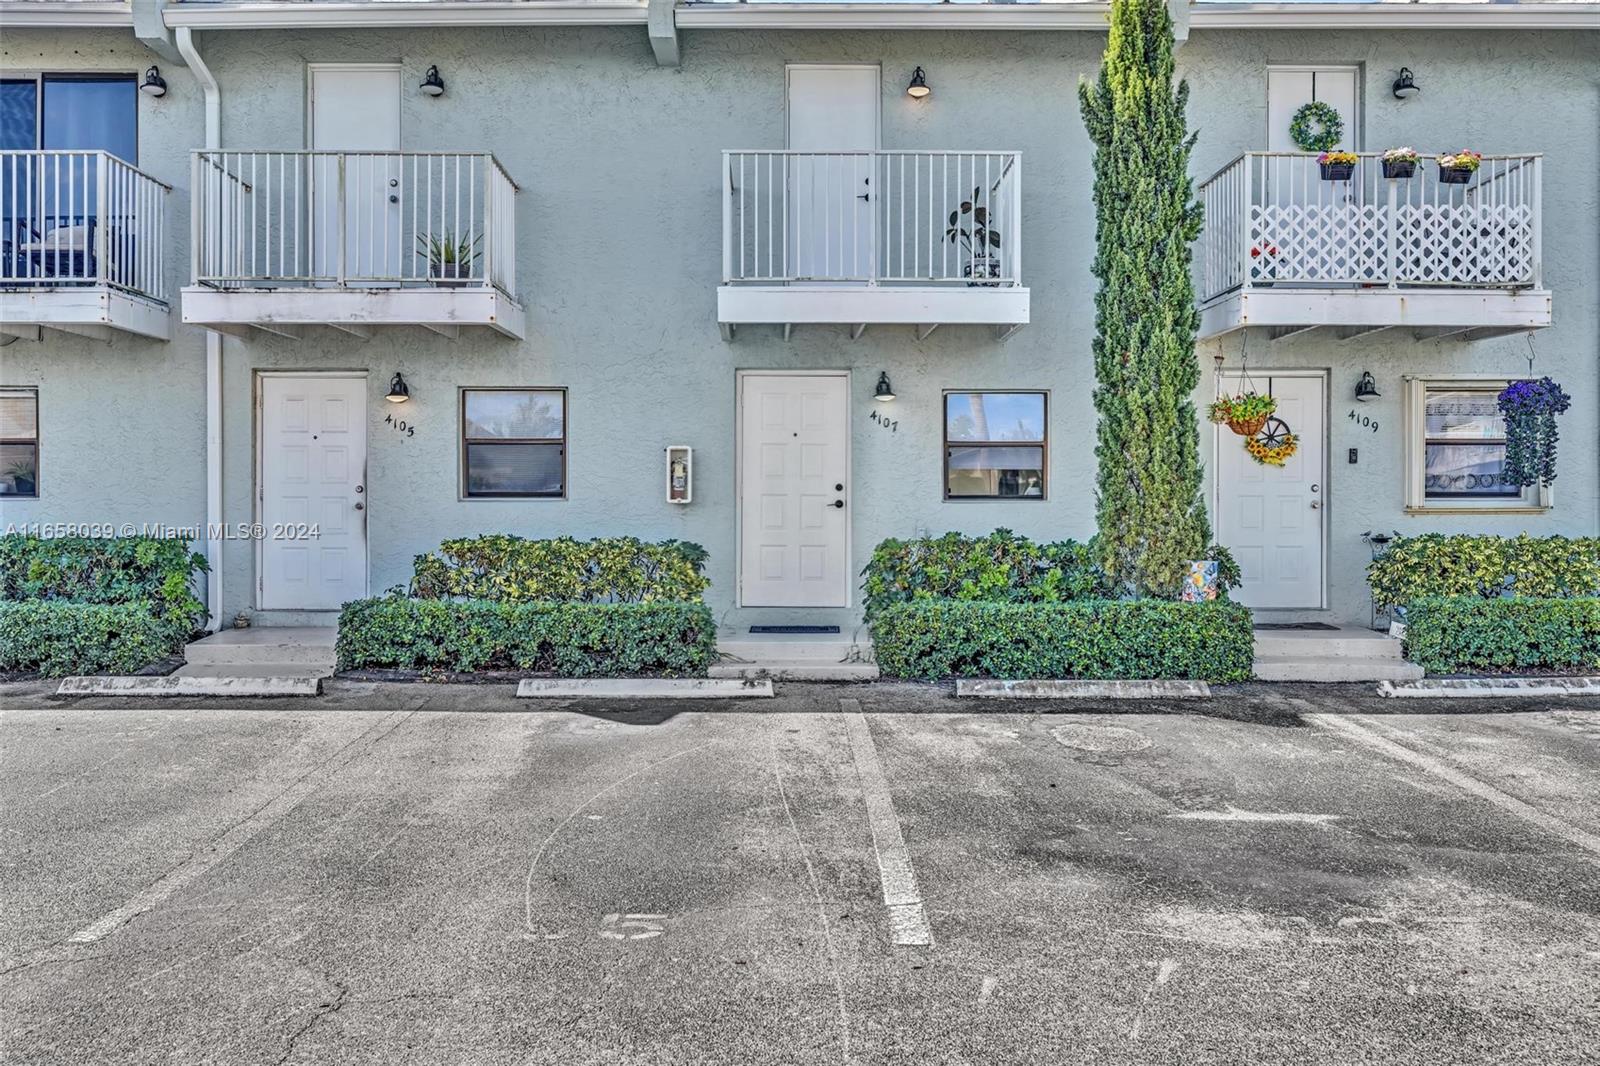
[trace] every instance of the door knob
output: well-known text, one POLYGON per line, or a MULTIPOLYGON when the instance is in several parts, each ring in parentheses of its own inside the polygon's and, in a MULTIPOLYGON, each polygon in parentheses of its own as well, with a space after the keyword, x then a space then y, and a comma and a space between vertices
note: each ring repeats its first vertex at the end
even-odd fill
POLYGON ((359 511, 364 510, 364 503, 358 501, 355 503, 354 508, 359 511))
POLYGON ((1313 500, 1310 504, 1311 509, 1320 509, 1321 505, 1320 500, 1313 500))
POLYGON ((845 502, 842 500, 837 500, 833 502, 832 506, 838 509, 841 509, 845 507, 845 502))
POLYGON ((388 199, 391 204, 398 204, 399 200, 398 196, 390 193, 388 199))

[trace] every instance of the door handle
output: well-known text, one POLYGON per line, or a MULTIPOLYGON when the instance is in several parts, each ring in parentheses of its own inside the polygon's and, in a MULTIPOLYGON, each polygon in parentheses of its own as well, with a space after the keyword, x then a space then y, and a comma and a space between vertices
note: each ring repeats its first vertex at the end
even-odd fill
POLYGON ((834 508, 841 509, 845 508, 845 503, 842 499, 840 500, 835 500, 832 505, 834 508))
POLYGON ((357 501, 354 506, 354 509, 359 511, 364 510, 364 503, 357 501))
POLYGON ((1320 509, 1321 505, 1320 500, 1313 500, 1310 504, 1311 509, 1320 509))
MULTIPOLYGON (((857 195, 857 198, 870 203, 870 192, 857 195)), ((870 187, 870 178, 863 179, 863 184, 870 187)))
POLYGON ((398 196, 394 194, 389 194, 388 201, 392 204, 398 204, 399 200, 398 196))

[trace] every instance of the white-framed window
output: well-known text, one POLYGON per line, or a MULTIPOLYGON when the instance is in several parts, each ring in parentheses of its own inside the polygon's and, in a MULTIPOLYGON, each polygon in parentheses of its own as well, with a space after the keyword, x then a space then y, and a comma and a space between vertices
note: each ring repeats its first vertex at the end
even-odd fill
POLYGON ((1506 450, 1504 421, 1498 410, 1497 397, 1509 382, 1506 378, 1479 376, 1444 378, 1406 377, 1404 394, 1406 447, 1407 509, 1411 511, 1540 511, 1550 507, 1550 489, 1540 486, 1519 487, 1504 480, 1506 450))
POLYGON ((38 395, 35 389, 9 389, 0 389, 0 496, 34 498, 39 496, 38 478, 39 462, 38 395))
POLYGON ((565 498, 567 477, 567 394, 564 388, 461 388, 462 494, 463 498, 565 498))
POLYGON ((1048 464, 1048 394, 1042 391, 977 391, 953 390, 944 392, 944 499, 1045 499, 1048 464))

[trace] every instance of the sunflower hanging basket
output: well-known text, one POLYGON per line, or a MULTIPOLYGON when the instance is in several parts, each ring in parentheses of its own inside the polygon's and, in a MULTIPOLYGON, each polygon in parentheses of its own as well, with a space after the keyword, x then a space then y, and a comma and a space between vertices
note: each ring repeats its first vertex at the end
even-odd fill
POLYGON ((1268 418, 1256 433, 1245 441, 1245 450, 1259 465, 1281 467, 1298 451, 1298 438, 1281 419, 1268 418))
POLYGON ((1212 422, 1227 425, 1235 434, 1245 437, 1254 437, 1263 427, 1276 409, 1278 403, 1274 397, 1253 392, 1229 396, 1220 396, 1209 407, 1209 417, 1212 422))

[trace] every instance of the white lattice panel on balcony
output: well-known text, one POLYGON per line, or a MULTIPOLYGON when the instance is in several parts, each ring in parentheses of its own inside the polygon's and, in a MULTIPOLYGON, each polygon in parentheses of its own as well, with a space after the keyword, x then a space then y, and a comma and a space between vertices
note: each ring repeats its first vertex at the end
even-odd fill
POLYGON ((1532 276, 1532 210, 1525 205, 1423 205, 1398 211, 1399 276, 1402 280, 1429 283, 1499 285, 1526 281, 1532 276))

